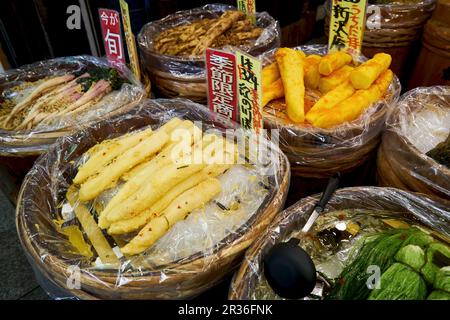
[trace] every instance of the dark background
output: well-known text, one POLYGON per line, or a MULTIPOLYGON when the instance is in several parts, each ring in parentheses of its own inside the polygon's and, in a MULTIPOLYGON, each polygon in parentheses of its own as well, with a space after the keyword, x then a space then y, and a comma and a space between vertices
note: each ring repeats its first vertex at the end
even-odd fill
MULTIPOLYGON (((24 64, 55 57, 85 54, 97 54, 90 49, 85 27, 82 19, 81 30, 69 30, 66 26, 67 19, 70 15, 66 11, 70 5, 79 5, 83 1, 71 0, 0 0, 0 60, 6 67, 15 68, 24 64)), ((289 37, 285 44, 296 45, 306 42, 312 37, 315 20, 316 7, 324 2, 323 0, 257 0, 257 11, 267 11, 276 19, 289 37)), ((137 35, 142 26, 149 21, 159 19, 179 10, 183 10, 217 2, 236 5, 236 0, 209 1, 205 0, 127 0, 130 11, 133 32, 137 35)), ((88 9, 90 21, 95 29, 94 35, 96 48, 99 55, 104 55, 104 51, 98 15, 98 8, 108 8, 120 11, 119 0, 84 0, 88 9)), ((324 29, 316 28, 320 32, 324 29)))

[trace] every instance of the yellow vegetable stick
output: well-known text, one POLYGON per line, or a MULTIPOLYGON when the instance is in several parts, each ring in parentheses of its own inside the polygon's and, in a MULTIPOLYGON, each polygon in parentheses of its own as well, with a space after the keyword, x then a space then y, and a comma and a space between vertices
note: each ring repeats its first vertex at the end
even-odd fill
MULTIPOLYGON (((263 72, 263 96, 262 98, 263 106, 266 106, 270 101, 284 97, 284 89, 282 81, 280 77, 278 66, 276 62, 275 62, 265 68, 269 69, 265 72, 268 74, 266 77, 267 81, 264 81, 264 69, 263 72), (269 73, 270 69, 276 68, 276 77, 272 71, 272 77, 269 73)), ((317 82, 320 76, 317 69, 314 65, 318 57, 320 61, 320 56, 312 55, 305 58, 310 62, 307 67, 305 62, 305 74, 308 69, 308 74, 305 75, 305 81, 311 81, 311 88, 314 88, 314 83, 317 82), (317 81, 315 80, 316 74, 317 72, 317 81)), ((305 54, 301 51, 296 50, 296 52, 300 57, 304 58, 305 54)))
POLYGON ((337 70, 345 65, 350 63, 352 60, 352 56, 344 52, 338 51, 336 52, 330 53, 324 56, 321 60, 319 64, 319 73, 326 76, 329 75, 336 70, 337 70))
MULTIPOLYGON (((177 158, 176 159, 174 153, 176 153, 175 147, 176 149, 181 143, 184 147, 187 144, 191 150, 192 149, 191 145, 195 142, 194 138, 187 141, 181 141, 169 146, 162 151, 153 159, 149 162, 138 172, 123 185, 119 191, 109 202, 103 211, 99 215, 99 224, 103 226, 107 225, 106 218, 109 212, 114 208, 131 197, 149 181, 148 177, 152 177, 159 170, 168 165, 173 164, 179 167, 185 165, 181 163, 185 159, 177 158)), ((202 141, 194 146, 194 149, 201 152, 200 147, 205 148, 215 139, 219 139, 216 135, 211 134, 202 136, 202 141)), ((195 135, 195 130, 200 130, 200 135, 202 130, 192 124, 191 129, 195 129, 192 133, 195 135)), ((180 158, 180 154, 175 155, 180 158)), ((182 150, 185 148, 180 148, 178 149, 182 150)))
MULTIPOLYGON (((178 142, 172 142, 167 146, 155 157, 151 161, 144 163, 144 167, 131 178, 123 185, 115 196, 111 199, 103 210, 99 214, 99 221, 103 221, 103 216, 106 215, 113 208, 130 197, 142 187, 147 181, 146 177, 149 177, 163 167, 171 163, 173 164, 171 154, 176 145, 180 143, 182 144, 187 143, 191 146, 193 142, 192 138, 189 142, 184 141, 178 142)), ((191 123, 193 128, 198 128, 191 123)))
POLYGON ((391 63, 392 59, 390 55, 385 53, 379 53, 374 55, 374 57, 357 67, 351 72, 350 77, 353 86, 357 89, 368 89, 372 84, 382 73, 388 69, 391 63))
POLYGON ((109 227, 111 223, 124 219, 128 219, 138 214, 153 204, 167 192, 176 185, 188 177, 203 169, 206 166, 202 164, 197 164, 180 167, 174 164, 170 164, 160 170, 159 174, 150 179, 148 179, 146 184, 136 192, 133 196, 122 202, 113 208, 107 214, 102 214, 102 220, 99 220, 99 224, 100 228, 105 229, 109 227))
POLYGON ((86 207, 78 203, 76 195, 76 188, 72 185, 68 190, 66 196, 69 203, 72 207, 76 216, 80 223, 90 242, 94 248, 103 264, 107 264, 109 263, 113 264, 117 264, 119 262, 111 247, 89 211, 86 207))
MULTIPOLYGON (((128 134, 118 138, 104 141, 88 150, 87 152, 90 156, 87 162, 80 167, 76 176, 73 181, 76 184, 81 184, 89 177, 98 173, 109 163, 115 158, 136 145, 144 139, 152 134, 152 129, 148 127, 148 129, 140 131, 136 133, 128 134)), ((173 118, 165 124, 162 128, 164 130, 168 133, 183 121, 178 118, 173 118)))
POLYGON ((184 192, 197 185, 201 182, 209 178, 212 178, 222 174, 226 170, 231 167, 231 164, 227 164, 223 165, 210 165, 205 168, 204 169, 178 184, 153 205, 138 215, 129 219, 119 221, 111 224, 107 232, 112 235, 117 234, 122 234, 131 232, 137 230, 147 224, 151 219, 161 215, 164 209, 178 196, 184 192))
POLYGON ((306 56, 305 57, 306 60, 305 61, 306 63, 310 63, 314 64, 319 63, 322 58, 322 56, 314 54, 311 54, 306 56))
MULTIPOLYGON (((142 174, 141 181, 135 182, 141 186, 138 191, 134 193, 131 197, 113 207, 108 211, 104 210, 99 217, 99 226, 103 229, 108 228, 112 222, 130 218, 137 215, 144 210, 152 205, 167 192, 176 185, 191 175, 201 170, 207 166, 209 160, 214 157, 213 153, 206 150, 211 146, 208 143, 213 135, 205 135, 200 143, 195 145, 193 153, 198 152, 203 153, 201 163, 181 166, 177 163, 172 163, 160 169, 157 175, 154 171, 148 176, 142 174)), ((218 139, 212 144, 220 143, 222 139, 218 139)))
POLYGON ((147 129, 112 142, 105 144, 101 147, 93 146, 98 152, 92 152, 91 149, 86 152, 91 153, 91 154, 87 162, 81 166, 79 168, 78 172, 73 181, 74 184, 80 184, 82 183, 91 176, 97 174, 105 166, 115 158, 130 148, 136 145, 144 139, 152 134, 152 128, 147 129))
POLYGON ((280 78, 274 82, 268 87, 264 89, 263 87, 262 103, 263 107, 267 105, 270 101, 280 98, 284 97, 284 89, 282 79, 280 78))
POLYGON ((330 109, 319 111, 319 115, 311 122, 314 126, 322 128, 329 128, 350 121, 357 119, 368 106, 375 102, 379 101, 388 87, 393 78, 393 74, 391 70, 386 70, 375 82, 369 89, 363 90, 358 90, 350 97, 330 109))
POLYGON ((133 255, 138 254, 144 251, 158 240, 176 223, 186 218, 188 214, 194 210, 203 206, 221 192, 221 187, 220 182, 216 179, 211 178, 188 190, 183 193, 172 202, 166 209, 161 216, 153 219, 146 225, 142 229, 136 237, 131 240, 128 244, 121 248, 122 252, 127 255, 133 255))
POLYGON ((354 68, 352 66, 346 65, 327 76, 321 77, 319 81, 319 91, 323 94, 325 94, 330 91, 337 87, 337 86, 341 84, 349 78, 351 72, 354 68))
POLYGON ((346 122, 351 121, 357 118, 360 114, 363 109, 369 104, 368 100, 373 100, 370 98, 378 93, 378 89, 375 87, 364 90, 359 90, 353 95, 332 108, 333 109, 319 111, 315 117, 310 120, 313 126, 321 128, 328 128, 339 125, 346 122))
POLYGON ((318 87, 320 78, 320 74, 318 68, 319 62, 320 64, 321 57, 317 55, 310 55, 305 58, 304 65, 304 76, 305 86, 310 89, 315 89, 318 87))
POLYGON ((377 79, 374 84, 379 88, 380 94, 379 98, 374 101, 376 101, 382 98, 388 89, 394 77, 394 72, 393 74, 392 70, 388 69, 389 70, 384 71, 377 79))
POLYGON ((294 50, 297 55, 301 58, 304 59, 306 58, 306 54, 301 50, 294 50))
POLYGON ((133 167, 151 155, 156 153, 165 145, 169 138, 169 137, 165 131, 162 130, 155 133, 119 156, 95 176, 91 178, 82 184, 79 191, 79 199, 82 201, 88 201, 93 199, 105 190, 115 185, 122 174, 128 171, 133 167))
MULTIPOLYGON (((114 139, 105 140, 99 144, 98 144, 87 151, 86 153, 90 155, 97 153, 103 152, 110 144, 114 144, 127 138, 130 138, 135 135, 143 131, 137 131, 139 132, 135 132, 129 133, 114 139)), ((172 119, 168 121, 165 125, 160 128, 162 128, 168 133, 170 132, 176 127, 182 123, 182 122, 183 121, 178 118, 172 118, 172 119)))
POLYGON ((306 118, 310 123, 314 123, 315 119, 320 115, 322 110, 328 110, 330 109, 339 103, 350 97, 355 91, 355 90, 348 79, 347 81, 337 87, 333 90, 330 91, 319 99, 310 110, 307 114, 306 118))
POLYGON ((70 243, 76 250, 75 252, 80 254, 90 259, 93 255, 91 247, 85 240, 83 234, 80 229, 78 225, 69 225, 62 228, 63 224, 64 224, 64 220, 53 220, 58 227, 58 232, 59 232, 65 235, 70 243))
POLYGON ((263 90, 268 87, 274 82, 280 78, 280 75, 277 63, 275 62, 274 62, 269 65, 263 68, 262 73, 262 86, 263 90))
POLYGON ((275 54, 275 58, 278 64, 279 69, 284 88, 285 94, 287 114, 290 119, 295 122, 304 122, 304 98, 305 94, 304 79, 304 60, 300 54, 294 50, 289 48, 279 48, 275 54))
POLYGON ((141 171, 150 166, 154 166, 154 170, 156 170, 163 165, 168 164, 171 160, 170 154, 176 145, 182 144, 190 146, 193 144, 194 140, 201 136, 202 132, 199 128, 194 125, 191 121, 185 119, 180 125, 170 132, 171 137, 169 142, 158 155, 148 161, 145 161, 140 164, 136 166, 126 173, 121 177, 122 180, 127 181, 131 179, 141 172, 141 171), (179 132, 186 132, 187 135, 182 137, 177 137, 179 132), (179 130, 187 130, 185 131, 177 131, 179 130))

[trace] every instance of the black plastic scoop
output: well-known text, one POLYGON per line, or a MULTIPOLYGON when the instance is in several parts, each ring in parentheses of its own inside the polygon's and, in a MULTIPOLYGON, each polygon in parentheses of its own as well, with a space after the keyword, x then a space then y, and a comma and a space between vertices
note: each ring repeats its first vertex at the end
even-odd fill
MULTIPOLYGON (((303 249, 298 246, 299 240, 292 237, 289 241, 274 245, 264 257, 264 270, 265 276, 269 284, 276 294, 284 298, 297 299, 304 297, 311 293, 315 286, 316 282, 316 268, 311 258, 303 249)), ((339 172, 330 179, 326 188, 317 204, 313 207, 311 215, 302 229, 301 233, 307 233, 310 229, 338 187, 340 176, 339 172)))

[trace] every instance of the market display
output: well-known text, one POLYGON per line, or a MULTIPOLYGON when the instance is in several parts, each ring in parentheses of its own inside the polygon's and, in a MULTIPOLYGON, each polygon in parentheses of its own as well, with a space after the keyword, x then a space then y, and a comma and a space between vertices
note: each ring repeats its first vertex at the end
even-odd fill
MULTIPOLYGON (((436 0, 369 0, 365 12, 355 5, 340 32, 352 21, 358 45, 350 45, 350 35, 327 47, 323 44, 282 48, 280 24, 265 11, 249 15, 235 7, 216 3, 175 13, 144 25, 136 38, 141 53, 138 58, 127 3, 120 1, 121 11, 99 9, 106 55, 110 60, 89 56, 64 57, 43 61, 0 73, 0 159, 22 157, 34 165, 25 177, 17 199, 16 224, 19 240, 42 288, 54 299, 193 299, 235 272, 229 290, 229 299, 378 300, 450 300, 450 86, 419 87, 400 95, 408 56, 435 4, 436 0), (370 175, 380 187, 353 187, 338 189, 339 185, 358 185, 370 175), (267 130, 246 130, 220 113, 224 110, 237 121, 267 130), (210 57, 208 47, 235 54, 229 60, 217 54, 210 57), (137 78, 157 89, 153 96, 137 78), (367 170, 360 182, 347 179, 367 170), (128 54, 123 53, 122 30, 126 36, 128 54), (129 59, 136 76, 124 65, 129 59), (329 180, 321 195, 315 192, 329 180), (77 286, 70 285, 75 271, 77 286), (289 191, 289 203, 296 203, 285 209, 289 191)), ((428 50, 448 47, 440 32, 448 5, 441 3, 425 29, 424 45, 428 50)), ((420 68, 447 76, 444 61, 434 66, 422 52, 420 68)), ((303 22, 302 18, 283 27, 283 41, 292 32, 303 22)), ((343 9, 330 0, 324 6, 324 11, 343 9)), ((420 72, 410 77, 419 83, 424 76, 420 72)), ((435 56, 447 57, 447 52, 433 51, 435 56)))
MULTIPOLYGON (((239 139, 237 131, 233 137, 225 136, 217 129, 234 127, 230 121, 213 117, 209 110, 186 100, 155 100, 146 100, 139 108, 110 120, 101 122, 60 140, 34 167, 26 179, 19 201, 19 231, 26 250, 36 265, 52 275, 60 286, 65 287, 67 267, 76 261, 83 271, 82 292, 101 298, 172 298, 190 297, 211 287, 238 263, 242 252, 264 228, 283 205, 289 180, 288 164, 283 154, 270 141, 260 138, 259 144, 267 147, 263 160, 256 158, 242 150, 245 139, 239 139), (51 179, 51 184, 42 184, 46 179, 51 179), (202 120, 202 128, 194 121, 202 120), (48 244, 48 237, 55 239, 48 244)), ((81 296, 80 292, 70 291, 72 296, 81 296)))
POLYGON ((221 4, 209 4, 198 8, 177 12, 162 19, 148 23, 143 27, 138 36, 138 43, 144 66, 157 92, 163 97, 177 97, 186 98, 203 104, 207 103, 207 83, 205 66, 204 51, 209 47, 227 50, 233 50, 238 49, 255 56, 279 47, 281 34, 278 22, 265 12, 256 13, 256 23, 254 24, 241 12, 232 6, 221 4))
POLYGON ((359 65, 351 66, 353 60, 351 56, 343 52, 330 53, 322 57, 313 54, 307 56, 302 51, 288 48, 280 48, 275 53, 275 62, 265 68, 262 75, 269 79, 264 80, 263 93, 263 106, 267 106, 265 112, 279 117, 292 123, 308 123, 315 127, 322 128, 330 128, 357 119, 371 104, 381 100, 387 91, 394 77, 392 71, 388 69, 392 58, 386 54, 377 54, 371 59, 359 65), (281 101, 271 108, 270 101, 284 97, 286 101, 281 101))
POLYGON ((397 187, 402 189, 420 192, 439 197, 446 200, 450 199, 449 137, 450 133, 450 90, 448 86, 417 88, 404 94, 401 98, 394 112, 388 121, 388 127, 383 136, 383 141, 378 154, 377 169, 380 182, 384 185, 397 187))
POLYGON ((285 211, 280 218, 275 220, 262 240, 249 249, 244 263, 237 275, 230 290, 230 297, 236 299, 281 299, 272 290, 264 277, 262 259, 265 251, 275 243, 295 237, 300 240, 298 245, 309 254, 314 262, 317 272, 317 281, 314 290, 304 299, 309 300, 335 299, 340 300, 401 300, 450 299, 449 290, 450 241, 448 224, 450 220, 450 214, 447 207, 424 197, 392 189, 363 187, 338 190, 335 198, 331 200, 330 207, 317 219, 309 234, 302 234, 300 230, 306 219, 311 205, 317 198, 306 198, 285 211), (379 274, 379 281, 377 286, 375 273, 379 274), (300 224, 295 223, 300 219, 300 224))

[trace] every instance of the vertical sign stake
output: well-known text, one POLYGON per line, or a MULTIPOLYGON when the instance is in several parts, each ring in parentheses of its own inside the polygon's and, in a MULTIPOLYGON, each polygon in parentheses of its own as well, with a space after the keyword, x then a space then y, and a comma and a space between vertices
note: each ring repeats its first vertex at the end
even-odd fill
POLYGON ((244 13, 245 13, 248 18, 254 24, 256 24, 256 4, 255 0, 237 0, 237 8, 244 13))
POLYGON ((365 23, 365 16, 367 4, 367 0, 332 0, 331 9, 330 23, 328 47, 329 52, 338 51, 342 50, 355 57, 360 55, 363 38, 365 23))
POLYGON ((131 27, 129 12, 129 8, 127 2, 124 0, 120 0, 120 4, 122 16, 122 22, 124 27, 124 31, 129 55, 131 68, 134 74, 139 82, 141 77, 139 62, 136 45, 135 38, 133 33, 131 27))

